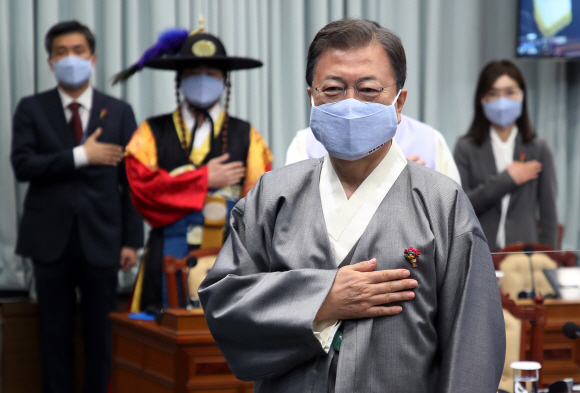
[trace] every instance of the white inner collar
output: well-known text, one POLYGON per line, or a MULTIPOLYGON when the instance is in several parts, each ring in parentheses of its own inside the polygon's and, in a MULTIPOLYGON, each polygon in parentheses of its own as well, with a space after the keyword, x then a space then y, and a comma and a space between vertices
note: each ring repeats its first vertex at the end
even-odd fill
POLYGON ((90 111, 92 107, 93 95, 93 90, 90 84, 81 95, 75 99, 58 86, 58 90, 63 107, 66 109, 71 103, 75 102, 80 104, 84 108, 88 111, 90 111))
MULTIPOLYGON (((200 148, 206 140, 210 132, 210 121, 206 118, 202 124, 198 124, 193 144, 193 147, 200 148)), ((193 115, 189 109, 187 103, 182 102, 181 109, 182 116, 186 127, 188 132, 191 133, 194 125, 195 120, 193 115)), ((222 110, 219 103, 213 106, 208 112, 211 118, 214 123, 218 118, 222 110)))
POLYGON ((319 186, 325 221, 330 241, 333 247, 336 263, 339 264, 358 240, 365 230, 381 203, 407 163, 406 157, 393 139, 390 150, 380 163, 355 191, 350 199, 346 198, 345 192, 327 154, 324 159, 319 186))

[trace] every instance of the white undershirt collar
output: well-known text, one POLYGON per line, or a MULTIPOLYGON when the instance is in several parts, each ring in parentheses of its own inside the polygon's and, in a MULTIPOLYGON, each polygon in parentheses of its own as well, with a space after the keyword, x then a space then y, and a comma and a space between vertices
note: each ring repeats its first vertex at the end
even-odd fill
MULTIPOLYGON (((199 124, 194 137, 193 147, 200 148, 203 144, 210 132, 210 121, 206 118, 204 122, 200 126, 199 124)), ((185 125, 190 134, 194 125, 195 120, 186 103, 182 101, 181 110, 182 114, 185 125)), ((211 118, 214 123, 218 118, 222 110, 220 105, 218 103, 211 108, 208 112, 211 118)))

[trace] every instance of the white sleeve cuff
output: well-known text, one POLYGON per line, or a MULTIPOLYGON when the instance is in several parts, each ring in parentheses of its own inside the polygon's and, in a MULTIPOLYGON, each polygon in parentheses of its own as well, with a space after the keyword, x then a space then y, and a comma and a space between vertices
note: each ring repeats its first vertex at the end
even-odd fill
POLYGON ((328 353, 334 337, 341 323, 342 322, 338 320, 327 319, 325 320, 319 321, 313 324, 313 332, 316 338, 318 339, 326 353, 328 353))
POLYGON ((73 148, 73 155, 75 168, 77 169, 88 165, 88 158, 86 154, 86 152, 83 145, 80 145, 73 148))

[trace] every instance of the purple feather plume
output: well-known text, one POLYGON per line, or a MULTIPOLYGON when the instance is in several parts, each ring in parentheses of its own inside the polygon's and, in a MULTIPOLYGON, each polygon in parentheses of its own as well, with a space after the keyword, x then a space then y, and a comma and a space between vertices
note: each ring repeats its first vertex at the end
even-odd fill
POLYGON ((189 34, 186 29, 173 28, 166 30, 160 34, 158 40, 155 44, 145 51, 141 58, 134 64, 116 74, 113 78, 112 84, 115 85, 117 83, 126 81, 134 74, 142 69, 147 61, 165 55, 176 55, 179 51, 182 45, 187 38, 189 34))
POLYGON ((139 70, 143 68, 145 63, 150 60, 166 54, 174 55, 179 51, 183 43, 187 38, 189 33, 187 29, 171 28, 162 32, 159 36, 158 40, 155 44, 145 51, 141 58, 135 63, 139 70))

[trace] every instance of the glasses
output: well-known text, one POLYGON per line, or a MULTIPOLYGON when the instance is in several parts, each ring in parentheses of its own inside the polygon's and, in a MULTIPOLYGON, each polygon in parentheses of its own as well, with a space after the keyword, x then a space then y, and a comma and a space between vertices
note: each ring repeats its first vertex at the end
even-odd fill
POLYGON ((493 89, 487 92, 483 97, 483 101, 493 101, 501 97, 505 97, 511 99, 515 99, 515 100, 523 98, 523 91, 518 88, 507 88, 505 89, 493 89))
POLYGON ((366 81, 360 82, 355 86, 349 86, 337 81, 328 81, 323 83, 314 89, 319 93, 319 97, 326 103, 336 103, 342 100, 346 95, 347 89, 353 88, 355 92, 355 97, 360 101, 370 103, 377 101, 381 93, 386 89, 392 86, 396 85, 396 83, 385 87, 381 87, 373 82, 366 81))

